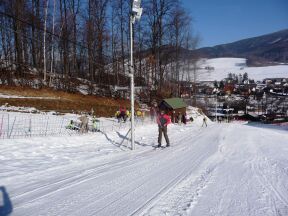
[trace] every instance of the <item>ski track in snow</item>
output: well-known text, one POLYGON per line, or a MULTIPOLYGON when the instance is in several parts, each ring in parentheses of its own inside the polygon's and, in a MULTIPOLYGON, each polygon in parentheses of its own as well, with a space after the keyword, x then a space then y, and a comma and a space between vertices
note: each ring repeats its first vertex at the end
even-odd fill
MULTIPOLYGON (((137 215, 150 216, 173 215, 242 216, 250 215, 261 216, 288 215, 288 163, 287 156, 288 150, 287 143, 288 137, 287 132, 235 124, 211 124, 206 128, 200 128, 194 125, 169 127, 168 132, 172 147, 154 151, 152 145, 157 141, 157 131, 155 126, 143 126, 139 132, 138 142, 140 146, 133 152, 126 150, 105 155, 80 157, 70 162, 50 165, 44 170, 34 168, 30 173, 25 170, 17 174, 9 176, 9 169, 0 183, 7 187, 13 206, 13 211, 11 215, 24 216, 55 215, 59 216, 98 215, 102 216, 109 215, 137 215)), ((119 143, 116 136, 112 134, 106 134, 107 144, 119 143)), ((11 153, 8 148, 3 147, 6 153, 11 153)), ((69 153, 65 152, 65 157, 69 157, 69 153)))
MULTIPOLYGON (((207 196, 216 197, 212 199, 202 199, 207 202, 201 202, 189 215, 278 215, 288 215, 287 195, 288 190, 287 183, 287 171, 278 167, 276 172, 274 164, 265 163, 265 157, 262 152, 262 148, 272 147, 266 144, 274 144, 276 136, 282 135, 287 138, 287 134, 280 132, 271 137, 271 131, 267 137, 264 132, 269 132, 264 129, 256 129, 253 134, 248 131, 249 127, 238 126, 232 125, 230 129, 234 127, 234 133, 237 130, 239 134, 237 135, 225 132, 227 134, 221 145, 219 145, 221 152, 224 153, 224 160, 217 167, 217 174, 214 179, 212 187, 207 191, 207 196)), ((281 139, 276 145, 282 148, 285 146, 285 141, 281 139)), ((287 158, 285 163, 287 167, 287 158)), ((275 155, 270 155, 274 157, 275 155)))
MULTIPOLYGON (((251 164, 253 171, 256 175, 262 190, 263 199, 268 199, 273 211, 273 215, 288 215, 288 200, 287 196, 288 186, 288 169, 281 166, 278 162, 273 160, 273 158, 269 158, 269 156, 266 156, 262 150, 258 151, 258 155, 251 164)), ((270 140, 272 143, 273 141, 270 136, 264 135, 266 134, 261 134, 261 140, 270 140)))
MULTIPOLYGON (((134 179, 133 184, 135 184, 135 188, 129 193, 133 193, 133 191, 138 190, 144 185, 146 188, 150 181, 154 182, 153 176, 149 174, 151 171, 158 172, 157 167, 159 163, 159 154, 163 160, 164 159, 171 160, 168 158, 177 156, 177 153, 186 150, 181 146, 176 145, 172 148, 163 150, 164 151, 154 151, 150 149, 149 151, 141 152, 137 155, 131 155, 127 160, 127 155, 117 161, 111 161, 98 167, 93 167, 77 174, 77 172, 65 173, 63 176, 59 175, 53 178, 49 177, 53 175, 41 173, 48 177, 46 184, 43 184, 42 179, 40 184, 36 181, 32 185, 27 184, 26 191, 18 194, 16 192, 13 198, 15 206, 15 213, 17 209, 21 209, 21 214, 25 213, 24 209, 34 208, 37 203, 49 198, 56 196, 60 193, 64 193, 80 185, 90 183, 104 176, 106 180, 107 176, 110 175, 114 176, 116 171, 117 173, 121 172, 126 173, 132 168, 129 167, 143 167, 145 172, 148 172, 149 175, 143 179, 144 178, 134 179), (149 164, 148 168, 145 168, 147 161, 152 159, 156 161, 149 164), (173 150, 172 154, 167 154, 167 152, 173 150), (28 201, 23 203, 23 200, 27 200, 28 201)), ((187 175, 187 168, 182 164, 186 161, 179 163, 174 162, 174 164, 180 171, 183 166, 185 168, 180 174, 170 178, 167 184, 161 185, 160 183, 155 194, 159 194, 166 190, 185 176, 187 175)), ((115 199, 116 195, 118 191, 125 192, 124 195, 120 196, 122 200, 126 193, 131 187, 130 183, 127 187, 125 184, 111 192, 109 191, 105 191, 105 195, 102 194, 102 198, 97 200, 97 202, 101 201, 103 198, 107 204, 107 200, 105 198, 110 197, 111 200, 115 199)), ((103 213, 91 212, 91 215, 100 215, 103 213)), ((45 209, 45 213, 54 214, 49 210, 45 209)), ((153 191, 150 196, 151 196, 150 201, 155 196, 153 191)), ((31 211, 27 211, 27 215, 31 215, 31 211)), ((173 169, 169 175, 174 175, 173 169)), ((109 201, 107 206, 111 207, 111 203, 109 201)), ((104 182, 101 186, 104 186, 108 183, 104 182)), ((136 212, 142 208, 142 203, 141 205, 136 212)), ((50 172, 56 171, 53 168, 50 172)), ((181 142, 188 138, 183 138, 181 142)), ((195 155, 195 157, 202 156, 201 155, 195 155)), ((112 202, 113 203, 117 202, 117 199, 112 202)), ((64 204, 59 205, 63 208, 64 204)), ((165 178, 163 174, 163 183, 165 178)), ((59 174, 58 170, 55 174, 59 174)), ((131 175, 135 175, 133 171, 131 175)), ((100 206, 104 206, 102 202, 100 206)), ((40 210, 37 214, 41 214, 40 210)), ((167 165, 163 164, 167 167, 165 168, 168 169, 167 165)), ((180 132, 186 131, 184 130, 180 132)))
MULTIPOLYGON (((145 215, 248 215, 288 215, 287 192, 288 192, 287 171, 287 159, 286 162, 286 168, 278 162, 273 162, 267 163, 267 157, 262 155, 261 144, 267 142, 267 138, 272 144, 275 138, 269 136, 270 134, 265 136, 265 130, 261 129, 256 130, 254 135, 245 136, 245 131, 238 136, 232 133, 234 129, 243 130, 242 126, 230 126, 229 128, 225 128, 216 141, 218 144, 218 152, 204 162, 200 169, 200 173, 196 172, 176 187, 170 191, 169 195, 164 197, 158 204, 151 208, 145 215), (244 152, 250 154, 248 162, 243 154, 244 152), (236 146, 244 149, 245 151, 235 148, 231 148, 232 143, 236 146), (253 143, 256 140, 260 144, 256 149, 253 143), (261 133, 261 138, 255 139, 261 133), (237 164, 244 164, 243 168, 237 164), (234 169, 238 169, 236 174, 234 169), (234 175, 229 174, 230 172, 234 175)), ((275 132, 276 137, 284 134, 281 132, 275 132)), ((283 147, 284 141, 277 144, 283 147)))

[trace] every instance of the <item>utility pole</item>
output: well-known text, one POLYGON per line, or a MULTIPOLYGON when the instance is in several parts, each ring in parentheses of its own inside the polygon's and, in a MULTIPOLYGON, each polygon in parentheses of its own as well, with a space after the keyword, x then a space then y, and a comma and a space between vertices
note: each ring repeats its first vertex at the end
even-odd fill
POLYGON ((134 115, 134 69, 133 50, 133 26, 136 20, 140 20, 142 13, 142 8, 140 7, 141 3, 141 0, 134 0, 132 6, 132 8, 130 16, 130 75, 131 96, 130 98, 131 102, 131 149, 134 150, 135 150, 135 135, 134 130, 135 126, 134 115))
POLYGON ((135 148, 135 144, 134 127, 135 127, 134 122, 135 124, 134 117, 134 68, 133 51, 133 24, 135 21, 135 19, 133 15, 131 13, 130 20, 130 75, 130 80, 131 94, 130 98, 131 102, 131 149, 134 150, 135 148))

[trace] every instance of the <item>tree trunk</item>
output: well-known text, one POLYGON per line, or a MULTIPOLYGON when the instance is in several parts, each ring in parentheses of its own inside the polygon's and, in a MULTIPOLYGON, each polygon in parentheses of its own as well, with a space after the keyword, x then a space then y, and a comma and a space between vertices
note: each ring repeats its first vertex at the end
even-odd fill
MULTIPOLYGON (((14 19, 13 25, 14 31, 15 44, 16 58, 17 69, 17 73, 21 78, 21 76, 23 72, 23 49, 22 30, 22 24, 20 20, 21 19, 14 19)), ((22 17, 22 13, 24 9, 24 4, 22 0, 19 0, 15 6, 15 14, 16 16, 21 18, 22 17)))
POLYGON ((44 27, 43 42, 43 65, 44 81, 45 83, 47 78, 46 69, 46 35, 47 19, 47 15, 49 3, 49 0, 45 0, 45 8, 44 23, 44 27))

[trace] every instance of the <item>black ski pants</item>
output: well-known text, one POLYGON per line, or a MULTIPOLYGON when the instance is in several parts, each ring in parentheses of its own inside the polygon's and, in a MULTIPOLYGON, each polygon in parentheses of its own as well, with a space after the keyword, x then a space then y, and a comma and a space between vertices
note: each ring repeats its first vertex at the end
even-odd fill
POLYGON ((158 128, 159 132, 158 137, 158 144, 159 148, 161 146, 162 138, 162 132, 163 134, 164 135, 167 146, 171 145, 170 144, 169 139, 167 133, 167 126, 162 127, 158 126, 159 130, 158 128))

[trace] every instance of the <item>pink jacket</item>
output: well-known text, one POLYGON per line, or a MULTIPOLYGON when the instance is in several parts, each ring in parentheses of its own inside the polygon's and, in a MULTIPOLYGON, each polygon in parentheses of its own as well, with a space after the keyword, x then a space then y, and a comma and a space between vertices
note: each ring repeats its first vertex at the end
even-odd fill
POLYGON ((166 114, 159 114, 157 117, 157 123, 160 127, 164 127, 171 123, 171 119, 170 116, 169 116, 166 114))

